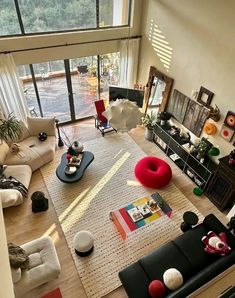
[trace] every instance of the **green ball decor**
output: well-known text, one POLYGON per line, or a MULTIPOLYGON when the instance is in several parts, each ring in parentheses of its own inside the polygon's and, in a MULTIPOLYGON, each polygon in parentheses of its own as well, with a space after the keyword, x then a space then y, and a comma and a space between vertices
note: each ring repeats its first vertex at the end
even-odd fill
POLYGON ((201 189, 202 188, 196 187, 193 189, 193 193, 197 196, 201 196, 203 192, 201 189))
POLYGON ((220 154, 220 150, 216 147, 212 147, 208 152, 209 155, 214 156, 218 156, 220 154))

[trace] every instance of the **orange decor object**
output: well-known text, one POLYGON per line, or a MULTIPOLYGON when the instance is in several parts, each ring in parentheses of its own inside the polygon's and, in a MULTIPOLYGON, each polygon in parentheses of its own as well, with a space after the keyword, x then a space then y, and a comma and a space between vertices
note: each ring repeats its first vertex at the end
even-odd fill
POLYGON ((217 127, 213 124, 208 122, 208 123, 205 124, 204 128, 204 132, 208 135, 214 135, 217 131, 217 127))

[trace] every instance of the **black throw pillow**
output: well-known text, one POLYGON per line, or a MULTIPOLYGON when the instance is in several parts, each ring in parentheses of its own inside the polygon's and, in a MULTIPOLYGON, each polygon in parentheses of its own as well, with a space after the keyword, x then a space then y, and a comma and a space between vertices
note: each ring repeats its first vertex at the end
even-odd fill
POLYGON ((41 141, 45 141, 47 138, 47 134, 44 132, 40 132, 38 135, 38 139, 41 141))

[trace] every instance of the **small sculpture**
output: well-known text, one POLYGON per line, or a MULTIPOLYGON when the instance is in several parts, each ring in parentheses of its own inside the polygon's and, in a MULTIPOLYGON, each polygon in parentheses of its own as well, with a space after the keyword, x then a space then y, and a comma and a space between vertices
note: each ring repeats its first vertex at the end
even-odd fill
POLYGON ((72 145, 73 150, 77 153, 75 154, 81 153, 83 150, 84 146, 82 145, 83 144, 77 141, 74 141, 72 145))

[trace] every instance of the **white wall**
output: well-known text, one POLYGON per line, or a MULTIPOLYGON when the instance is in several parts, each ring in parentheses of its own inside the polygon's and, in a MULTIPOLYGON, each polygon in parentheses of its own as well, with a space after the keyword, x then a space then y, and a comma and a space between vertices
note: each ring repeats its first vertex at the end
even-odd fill
POLYGON ((14 294, 12 281, 10 268, 8 252, 7 247, 7 242, 6 237, 5 228, 2 210, 1 197, 0 200, 0 252, 1 260, 0 281, 0 297, 5 298, 15 298, 14 294))
POLYGON ((69 58, 76 58, 84 56, 94 55, 118 51, 119 47, 120 41, 95 42, 101 40, 109 40, 121 38, 125 38, 129 36, 135 36, 140 34, 140 26, 142 1, 134 0, 132 7, 132 12, 131 29, 127 28, 106 29, 102 30, 95 30, 67 33, 50 34, 33 36, 20 37, 4 38, 0 39, 0 52, 5 51, 19 50, 27 48, 56 46, 61 45, 61 47, 23 52, 13 53, 16 64, 36 63, 69 58), (82 43, 90 42, 86 44, 66 46, 66 44, 82 43))
POLYGON ((221 110, 222 116, 219 123, 215 123, 218 128, 217 135, 208 138, 215 145, 219 145, 221 152, 220 157, 229 153, 233 148, 232 143, 229 143, 218 135, 221 125, 228 110, 235 111, 235 20, 234 16, 235 8, 235 0, 179 0, 175 1, 171 0, 145 0, 142 18, 142 36, 138 79, 139 83, 146 83, 147 81, 149 68, 151 64, 175 79, 174 87, 186 95, 190 97, 192 90, 198 90, 203 86, 215 93, 212 104, 217 104, 221 110))

